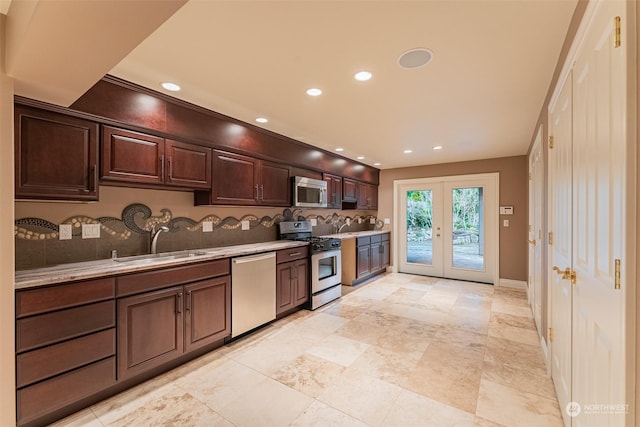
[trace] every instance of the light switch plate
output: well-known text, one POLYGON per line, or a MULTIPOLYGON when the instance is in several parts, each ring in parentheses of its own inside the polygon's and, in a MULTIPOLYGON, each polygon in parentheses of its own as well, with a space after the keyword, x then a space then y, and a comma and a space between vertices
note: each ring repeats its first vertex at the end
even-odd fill
POLYGON ((59 227, 59 240, 68 240, 72 239, 72 225, 70 224, 60 224, 59 227))
POLYGON ((390 223, 390 218, 384 218, 384 224, 389 225, 390 223))
POLYGON ((241 228, 244 232, 245 231, 250 229, 250 221, 246 220, 242 220, 244 221, 241 221, 241 228))
POLYGON ((317 226, 317 219, 315 218, 311 218, 310 221, 312 226, 317 226))
POLYGON ((376 219, 373 217, 371 217, 370 220, 370 224, 374 224, 376 223, 376 219))
POLYGON ((507 219, 503 220, 503 227, 509 227, 509 221, 510 220, 507 219))
POLYGON ((202 231, 205 232, 212 232, 213 230, 213 222, 211 221, 204 221, 202 224, 202 231))
POLYGON ((100 236, 100 224, 82 224, 82 239, 99 238, 100 236))

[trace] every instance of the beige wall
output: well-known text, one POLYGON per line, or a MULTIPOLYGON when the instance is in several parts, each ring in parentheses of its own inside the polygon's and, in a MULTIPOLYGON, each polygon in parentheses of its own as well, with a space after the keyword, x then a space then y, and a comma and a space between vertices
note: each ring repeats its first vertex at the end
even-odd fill
POLYGON ((15 425, 15 373, 14 324, 15 320, 14 311, 14 245, 13 230, 14 226, 13 193, 13 82, 5 73, 5 51, 4 40, 6 16, 0 14, 0 414, 0 426, 8 426, 15 425))
MULTIPOLYGON (((394 211, 393 202, 393 184, 395 180, 489 173, 498 172, 500 176, 500 188, 499 201, 500 205, 514 206, 514 215, 503 218, 510 220, 510 227, 504 228, 500 220, 499 242, 500 248, 500 278, 523 281, 527 280, 527 230, 528 202, 527 198, 528 170, 526 156, 510 157, 473 161, 382 170, 380 174, 379 203, 378 218, 390 218, 392 224, 394 211)), ((388 225, 384 228, 392 230, 392 225, 388 225)))

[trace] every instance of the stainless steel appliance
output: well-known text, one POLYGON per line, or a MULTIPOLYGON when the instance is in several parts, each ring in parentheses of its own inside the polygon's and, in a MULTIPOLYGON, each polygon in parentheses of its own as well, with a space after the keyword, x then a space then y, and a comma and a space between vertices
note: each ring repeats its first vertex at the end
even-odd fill
POLYGON ((270 252, 254 255, 232 258, 231 323, 231 338, 235 337, 271 321, 276 318, 276 252, 270 252))
POLYGON ((310 257, 311 309, 314 310, 327 303, 341 297, 341 240, 333 238, 312 237, 312 227, 310 221, 283 221, 279 225, 281 239, 306 241, 310 243, 310 257))
POLYGON ((293 177, 293 207, 320 208, 327 208, 327 183, 326 181, 303 177, 293 177))

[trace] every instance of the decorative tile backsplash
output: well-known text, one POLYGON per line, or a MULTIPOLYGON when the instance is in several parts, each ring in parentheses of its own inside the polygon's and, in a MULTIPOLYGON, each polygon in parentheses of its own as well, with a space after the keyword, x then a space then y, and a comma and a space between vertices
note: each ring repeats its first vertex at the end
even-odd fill
POLYGON ((197 220, 185 217, 173 217, 171 210, 161 208, 159 216, 153 216, 150 208, 144 204, 136 203, 124 207, 121 218, 109 217, 92 218, 84 215, 73 216, 61 222, 72 227, 72 240, 59 240, 59 229, 57 224, 38 218, 23 218, 15 220, 16 269, 20 270, 66 263, 109 258, 112 250, 116 250, 119 257, 149 253, 151 236, 154 230, 162 226, 167 226, 171 232, 158 236, 157 247, 158 252, 195 249, 277 240, 277 224, 284 220, 316 220, 317 224, 314 228, 314 235, 332 234, 349 219, 351 223, 347 231, 359 231, 383 228, 383 223, 371 215, 362 215, 356 212, 349 216, 336 212, 321 215, 300 209, 284 209, 282 213, 259 217, 250 213, 238 218, 228 216, 224 218, 211 214, 197 220), (82 224, 100 224, 100 238, 82 239, 82 224), (212 232, 203 232, 204 222, 211 222, 212 232), (242 221, 248 221, 250 230, 242 230, 242 221))

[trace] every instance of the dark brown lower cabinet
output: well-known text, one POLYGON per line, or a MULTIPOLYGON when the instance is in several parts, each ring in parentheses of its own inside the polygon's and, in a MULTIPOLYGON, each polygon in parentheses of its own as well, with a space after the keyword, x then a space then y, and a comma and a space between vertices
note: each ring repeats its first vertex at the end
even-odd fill
POLYGON ((230 312, 227 308, 230 304, 230 276, 221 277, 119 299, 118 304, 118 380, 128 378, 169 362, 185 353, 220 340, 230 334, 230 312))
POLYGON ((115 284, 113 278, 100 279, 26 290, 16 291, 16 397, 17 425, 46 425, 50 420, 43 420, 47 415, 104 390, 116 384, 116 347, 115 284))
POLYGON ((308 301, 310 293, 309 284, 309 272, 308 247, 302 247, 278 251, 277 255, 276 298, 276 315, 281 315, 302 305, 308 301))
POLYGON ((231 327, 231 314, 229 308, 231 303, 230 290, 230 276, 224 276, 191 284, 184 287, 185 291, 186 314, 185 319, 185 351, 188 352, 227 337, 230 333, 231 327))
POLYGON ((371 271, 370 237, 364 238, 358 238, 356 250, 357 250, 357 278, 361 278, 367 276, 371 271))

